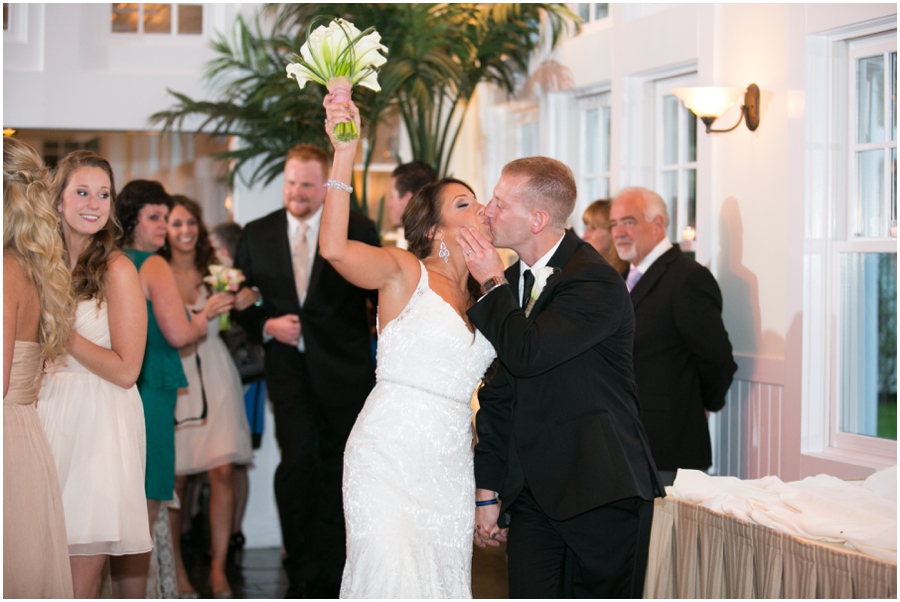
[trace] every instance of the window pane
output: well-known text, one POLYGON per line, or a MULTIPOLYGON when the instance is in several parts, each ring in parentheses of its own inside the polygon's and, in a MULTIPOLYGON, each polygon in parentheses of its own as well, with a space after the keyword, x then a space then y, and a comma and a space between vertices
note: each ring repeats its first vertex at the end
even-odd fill
POLYGON ((678 110, 680 106, 680 101, 673 95, 667 95, 662 98, 663 106, 663 165, 670 165, 678 162, 678 110))
POLYGON ((882 55, 858 59, 857 66, 858 142, 863 143, 880 142, 884 141, 884 61, 882 55))
POLYGON ((585 112, 584 117, 585 121, 584 126, 585 135, 584 150, 584 168, 588 174, 596 174, 599 169, 600 158, 599 145, 600 141, 599 122, 599 109, 592 109, 585 112))
POLYGON ((609 7, 609 3, 595 3, 594 5, 595 9, 594 14, 594 19, 602 19, 608 16, 609 7))
POLYGON ((203 28, 203 9, 202 5, 178 5, 178 34, 202 34, 203 28))
POLYGON ((603 161, 601 165, 601 170, 604 172, 609 172, 611 163, 611 109, 607 107, 602 108, 603 130, 603 147, 604 151, 603 156, 603 161))
POLYGON ((896 440, 897 320, 896 254, 844 253, 841 257, 841 431, 896 440))
POLYGON ((600 178, 598 182, 599 182, 598 191, 596 196, 590 198, 610 198, 609 187, 609 178, 600 178))
POLYGON ((112 18, 111 31, 114 33, 138 33, 138 24, 139 4, 112 3, 112 18))
POLYGON ((896 147, 892 149, 892 166, 891 168, 892 182, 890 216, 890 220, 897 221, 897 149, 896 147))
POLYGON ((585 190, 584 188, 585 197, 590 201, 597 200, 598 198, 602 198, 600 192, 597 178, 589 178, 585 180, 585 190))
POLYGON ((574 6, 576 6, 577 13, 586 24, 590 19, 590 3, 578 3, 574 6))
POLYGON ((886 218, 883 214, 884 195, 883 186, 883 172, 885 161, 885 152, 879 149, 857 153, 857 204, 855 210, 855 227, 853 232, 855 237, 876 237, 885 235, 886 218))
POLYGON ((687 202, 687 225, 696 229, 696 169, 686 169, 687 183, 687 193, 688 197, 687 202))
POLYGON ((523 124, 519 127, 520 139, 520 145, 519 152, 521 157, 535 156, 539 154, 538 143, 538 139, 539 131, 538 127, 539 123, 533 123, 523 124))
POLYGON ((678 221, 678 212, 677 208, 678 202, 678 171, 669 171, 662 174, 662 196, 667 206, 670 220, 669 228, 667 233, 670 239, 674 241, 678 239, 676 233, 678 221))
POLYGON ((891 60, 891 89, 890 87, 891 98, 892 140, 897 140, 897 106, 896 102, 897 90, 897 53, 895 52, 890 54, 891 60))
POLYGON ((144 33, 154 33, 171 34, 172 30, 171 21, 171 4, 144 4, 144 17, 143 21, 144 25, 144 33))
POLYGON ((697 162, 697 118, 695 114, 685 108, 684 111, 687 115, 687 158, 687 162, 697 162))

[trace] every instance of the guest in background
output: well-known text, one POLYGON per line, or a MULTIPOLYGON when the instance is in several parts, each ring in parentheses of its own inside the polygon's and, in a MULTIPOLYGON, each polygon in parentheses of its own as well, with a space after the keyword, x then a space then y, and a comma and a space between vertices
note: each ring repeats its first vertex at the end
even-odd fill
MULTIPOLYGON (((242 530, 242 525, 249 497, 249 487, 248 464, 234 466, 234 515, 228 553, 229 560, 237 561, 242 553, 246 540, 242 530)), ((220 263, 227 266, 233 266, 239 242, 243 229, 238 223, 228 221, 218 224, 210 229, 209 240, 220 263)), ((252 448, 257 449, 261 445, 262 427, 264 418, 265 388, 264 380, 260 379, 250 382, 244 396, 246 413, 251 425, 252 448)), ((239 324, 233 323, 232 328, 242 328, 239 324)))
MULTIPOLYGON (((188 385, 177 349, 195 342, 207 329, 207 307, 202 308, 191 318, 185 309, 172 271, 167 262, 155 253, 166 243, 168 214, 172 206, 172 199, 158 181, 134 180, 121 189, 116 210, 123 231, 120 241, 126 255, 137 268, 145 301, 147 321, 146 350, 137 383, 143 404, 146 427, 147 452, 145 488, 150 526, 155 525, 161 502, 171 500, 174 488, 175 470, 174 417, 178 389, 188 385)), ((230 306, 231 300, 216 299, 209 309, 214 314, 222 310, 220 306, 230 306)), ((143 572, 146 578, 148 566, 144 565, 143 572)), ((132 567, 137 573, 141 567, 132 567)))
POLYGON ((71 278, 63 258, 64 250, 57 229, 57 218, 43 161, 31 147, 11 137, 5 137, 3 151, 4 279, 3 328, 3 598, 72 598, 73 590, 59 482, 51 450, 35 406, 44 361, 52 361, 65 353, 65 346, 72 329, 74 303, 70 294, 71 278))
POLYGON ((212 246, 220 265, 233 266, 234 260, 242 231, 242 227, 238 224, 234 222, 223 222, 212 227, 209 232, 209 241, 212 246))
POLYGON ((437 174, 431 166, 424 162, 417 160, 399 165, 392 172, 390 189, 387 202, 388 215, 390 226, 394 231, 384 240, 394 239, 398 248, 407 249, 407 243, 402 225, 402 216, 409 202, 415 193, 425 185, 437 181, 437 174))
POLYGON ((613 242, 609 220, 611 201, 607 199, 593 201, 586 209, 582 218, 585 225, 583 239, 591 245, 619 273, 623 274, 627 272, 628 263, 620 258, 613 242))
POLYGON ((67 262, 72 274, 72 291, 77 302, 73 332, 67 344, 68 355, 47 366, 38 399, 38 411, 53 451, 62 494, 75 598, 97 597, 100 574, 108 556, 112 556, 113 596, 139 599, 145 595, 147 570, 152 544, 143 489, 145 442, 144 418, 136 382, 144 355, 146 332, 146 311, 138 275, 132 263, 114 245, 120 230, 115 214, 116 196, 112 169, 106 160, 88 151, 76 151, 63 158, 56 168, 52 185, 67 262))
MULTIPOLYGON (((284 563, 290 583, 286 596, 328 597, 337 597, 345 558, 345 535, 341 485, 343 457, 346 440, 366 397, 374 385, 374 360, 371 349, 367 302, 374 302, 375 294, 351 285, 318 253, 317 240, 330 164, 328 153, 315 146, 301 143, 290 150, 286 159, 283 198, 285 208, 249 223, 244 230, 234 265, 245 273, 247 286, 259 288, 263 303, 235 314, 254 341, 265 339, 266 383, 274 414, 275 432, 282 458, 275 474, 275 492, 286 555, 284 563)), ((378 247, 379 241, 372 220, 353 212, 349 221, 349 237, 378 247)))
MULTIPOLYGON (((246 464, 252 460, 250 433, 244 409, 241 380, 230 354, 219 335, 219 316, 238 304, 234 292, 213 293, 203 279, 210 274, 209 265, 217 262, 206 230, 199 205, 187 197, 175 195, 168 221, 168 243, 158 252, 170 263, 183 303, 194 312, 207 306, 208 331, 198 341, 179 350, 188 387, 179 389, 176 410, 175 447, 176 452, 175 487, 179 499, 183 501, 187 476, 206 472, 210 484, 209 507, 211 548, 210 583, 214 597, 232 597, 225 569, 234 511, 233 470, 235 464, 246 464), (203 413, 206 405, 206 418, 198 419, 203 413)), ((193 592, 182 562, 179 537, 174 536, 175 565, 180 594, 193 592)), ((172 533, 180 534, 180 510, 170 509, 172 533)), ((245 287, 236 295, 244 298, 242 307, 249 307, 256 294, 245 287)))
POLYGON ((707 421, 708 413, 721 410, 737 367, 733 360, 731 345, 722 320, 722 295, 714 278, 706 268, 683 255, 678 245, 673 245, 666 235, 669 219, 665 203, 659 195, 646 188, 622 189, 613 200, 610 219, 615 245, 620 256, 631 264, 625 279, 635 311, 634 366, 642 417, 664 485, 672 485, 678 468, 706 470, 711 466, 711 447, 707 421))

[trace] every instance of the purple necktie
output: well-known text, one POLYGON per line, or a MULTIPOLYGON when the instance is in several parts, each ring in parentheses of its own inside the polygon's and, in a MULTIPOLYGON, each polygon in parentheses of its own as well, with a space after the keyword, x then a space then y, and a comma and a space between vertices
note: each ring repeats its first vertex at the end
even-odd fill
POLYGON ((628 274, 626 281, 626 285, 629 292, 631 292, 638 281, 642 275, 640 271, 635 268, 631 268, 628 274))

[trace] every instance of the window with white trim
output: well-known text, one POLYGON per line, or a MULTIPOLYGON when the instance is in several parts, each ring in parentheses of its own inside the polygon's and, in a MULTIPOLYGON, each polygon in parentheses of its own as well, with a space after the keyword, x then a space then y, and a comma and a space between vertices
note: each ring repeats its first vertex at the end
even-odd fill
POLYGON ((896 228, 896 74, 897 42, 894 34, 848 41, 846 70, 848 74, 846 94, 849 101, 847 172, 848 190, 846 219, 836 227, 833 246, 836 277, 840 292, 835 299, 839 323, 838 375, 835 437, 846 433, 896 440, 897 339, 896 316, 897 307, 896 262, 896 228))
POLYGON ((123 3, 112 3, 111 33, 122 34, 158 34, 181 35, 199 35, 203 33, 203 4, 123 3))
POLYGON ((805 426, 803 452, 823 454, 857 464, 876 466, 896 463, 897 302, 896 181, 896 62, 897 44, 895 19, 884 19, 809 38, 816 60, 810 62, 807 95, 811 100, 807 110, 808 166, 804 261, 803 405, 805 426))
POLYGON ((578 164, 580 205, 582 209, 595 200, 609 198, 611 173, 610 168, 611 139, 610 135, 611 117, 610 96, 608 92, 589 96, 578 99, 579 133, 579 143, 578 164))
POLYGON ((575 3, 573 6, 574 12, 580 16, 584 23, 587 23, 607 18, 609 15, 609 3, 575 3))
POLYGON ((667 235, 674 242, 682 241, 686 228, 690 227, 696 236, 697 146, 697 119, 671 91, 676 88, 693 85, 694 76, 661 79, 655 82, 656 140, 656 190, 666 202, 669 214, 670 222, 667 235))

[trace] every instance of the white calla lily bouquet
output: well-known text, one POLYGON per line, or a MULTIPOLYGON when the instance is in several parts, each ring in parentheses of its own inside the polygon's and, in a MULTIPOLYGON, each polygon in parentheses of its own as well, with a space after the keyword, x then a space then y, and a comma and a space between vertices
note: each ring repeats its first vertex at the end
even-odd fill
MULTIPOLYGON (((377 77, 377 71, 387 60, 380 52, 387 53, 388 49, 380 43, 380 35, 372 26, 362 32, 351 23, 341 18, 335 18, 326 26, 322 25, 313 30, 316 20, 311 23, 307 30, 307 40, 301 48, 301 55, 292 54, 287 69, 287 77, 295 79, 301 90, 309 80, 326 86, 338 102, 350 99, 351 87, 358 85, 366 87, 376 92, 381 90, 377 77)), ((346 141, 359 138, 359 133, 354 121, 336 124, 334 132, 338 141, 346 141)))

